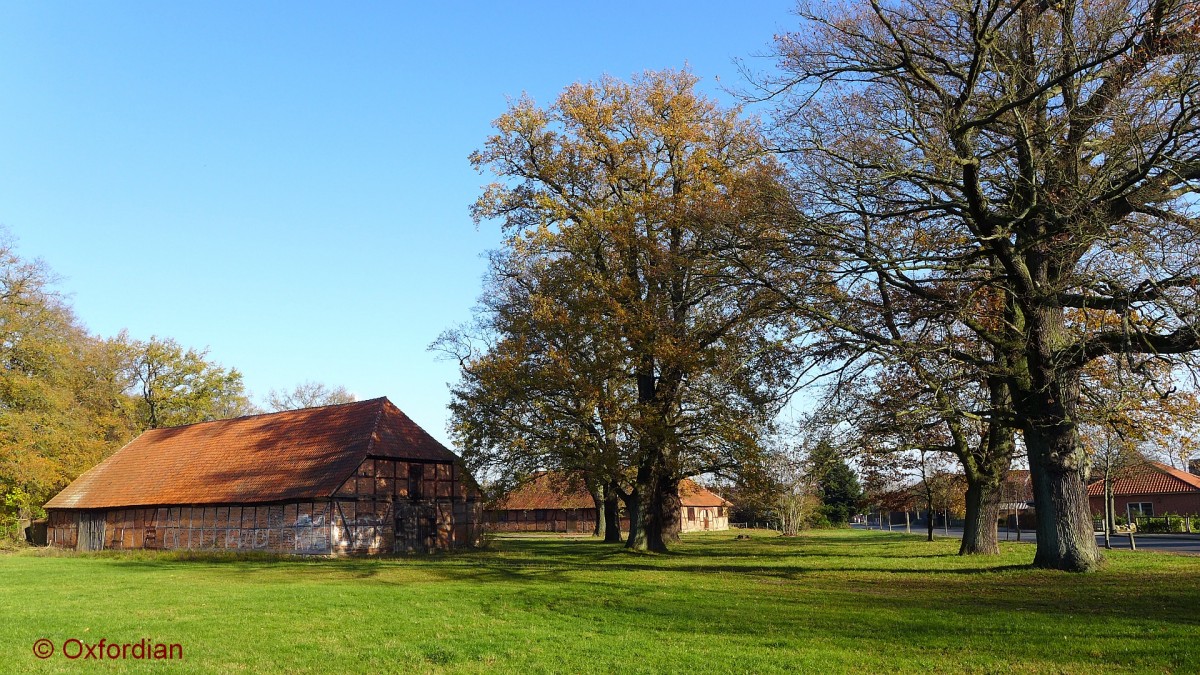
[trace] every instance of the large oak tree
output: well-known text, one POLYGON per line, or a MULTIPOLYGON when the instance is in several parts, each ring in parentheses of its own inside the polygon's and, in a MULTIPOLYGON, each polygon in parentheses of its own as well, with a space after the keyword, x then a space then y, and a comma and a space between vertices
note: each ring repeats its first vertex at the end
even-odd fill
POLYGON ((545 109, 523 97, 495 122, 496 132, 471 159, 476 168, 493 170, 501 180, 489 186, 474 207, 477 219, 500 219, 507 235, 506 254, 527 260, 552 261, 573 295, 571 303, 548 303, 557 308, 586 307, 586 314, 604 321, 580 323, 598 328, 587 338, 606 342, 617 353, 618 375, 630 397, 624 415, 632 445, 630 467, 634 474, 629 547, 664 551, 677 521, 679 481, 686 476, 715 471, 731 473, 759 452, 759 431, 767 426, 787 393, 790 371, 787 329, 777 323, 778 303, 731 268, 720 253, 736 242, 737 224, 769 217, 776 200, 779 171, 754 124, 695 92, 696 78, 685 72, 650 72, 627 83, 610 78, 569 87, 545 109))
POLYGON ((878 0, 803 11, 805 28, 777 38, 781 78, 764 84, 780 100, 781 137, 794 158, 804 205, 813 218, 827 222, 871 222, 882 238, 859 247, 886 247, 885 276, 890 289, 939 306, 1004 356, 999 374, 1010 390, 1015 418, 1028 450, 1038 516, 1037 566, 1086 571, 1099 564, 1084 487, 1090 460, 1079 436, 1080 373, 1092 359, 1113 355, 1122 368, 1136 369, 1140 360, 1186 354, 1200 348, 1196 291, 1200 242, 1194 203, 1200 179, 1200 111, 1196 4, 1177 0, 1061 2, 912 0, 886 3, 878 0), (988 316, 1004 319, 997 325, 954 311, 961 299, 940 294, 937 287, 957 278, 1001 292, 1009 309, 988 316), (929 241, 942 249, 930 258, 929 241))

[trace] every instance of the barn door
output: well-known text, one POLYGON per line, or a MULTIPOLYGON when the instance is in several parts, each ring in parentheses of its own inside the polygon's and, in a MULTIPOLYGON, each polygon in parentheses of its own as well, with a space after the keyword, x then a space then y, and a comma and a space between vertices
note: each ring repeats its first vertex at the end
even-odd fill
POLYGON ((415 547, 414 518, 412 505, 398 503, 395 508, 394 541, 394 552, 399 553, 413 552, 415 547))
POLYGON ((84 551, 98 551, 103 549, 105 529, 105 512, 85 512, 80 514, 79 519, 77 546, 77 550, 84 551))
POLYGON ((435 544, 434 538, 436 534, 436 518, 432 507, 428 505, 397 503, 395 510, 395 520, 394 533, 395 549, 396 553, 428 552, 434 548, 435 544))
POLYGON ((436 525, 435 518, 432 514, 426 513, 421 513, 417 518, 417 535, 421 552, 430 552, 436 547, 436 543, 434 539, 436 532, 436 525))

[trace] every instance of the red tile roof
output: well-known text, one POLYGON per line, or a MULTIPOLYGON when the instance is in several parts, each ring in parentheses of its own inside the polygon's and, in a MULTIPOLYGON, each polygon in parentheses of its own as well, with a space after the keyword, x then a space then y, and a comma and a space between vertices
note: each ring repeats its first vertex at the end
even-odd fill
MULTIPOLYGON (((595 504, 580 479, 561 472, 541 472, 497 501, 494 510, 571 509, 595 508, 595 504)), ((732 506, 725 500, 689 479, 683 479, 679 487, 682 506, 732 506)))
MULTIPOLYGON (((1115 496, 1166 494, 1200 492, 1200 476, 1196 476, 1157 462, 1147 462, 1127 469, 1113 481, 1113 490, 1115 496)), ((1103 480, 1096 480, 1088 485, 1088 495, 1093 496, 1103 496, 1103 480)))
POLYGON ((595 507, 594 501, 577 475, 560 472, 539 472, 497 501, 495 509, 500 510, 571 509, 589 509, 595 507))
POLYGON ((46 504, 46 508, 100 508, 181 504, 254 503, 330 497, 367 456, 455 463, 459 459, 384 397, 353 403, 259 415, 147 431, 74 481, 46 504))
POLYGON ((682 506, 692 507, 733 506, 730 502, 689 479, 684 479, 680 484, 679 489, 682 506))

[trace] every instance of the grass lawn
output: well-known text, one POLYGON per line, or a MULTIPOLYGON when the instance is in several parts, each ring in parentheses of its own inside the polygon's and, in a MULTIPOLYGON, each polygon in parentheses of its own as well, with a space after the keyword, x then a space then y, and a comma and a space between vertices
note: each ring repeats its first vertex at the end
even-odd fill
POLYGON ((953 540, 925 542, 915 535, 843 530, 818 532, 791 539, 756 531, 750 541, 734 541, 734 532, 687 536, 671 555, 639 555, 593 541, 542 537, 498 539, 488 551, 423 558, 377 559, 247 559, 140 554, 54 555, 37 550, 0 555, 0 671, 287 672, 675 672, 952 671, 1007 672, 1200 671, 1200 558, 1143 552, 1112 552, 1105 570, 1085 575, 1030 570, 1033 546, 1005 543, 1000 558, 960 559, 953 540), (175 662, 68 660, 60 653, 64 640, 181 643, 185 658, 175 662), (34 657, 32 647, 38 637, 53 640, 57 651, 45 661, 34 657))

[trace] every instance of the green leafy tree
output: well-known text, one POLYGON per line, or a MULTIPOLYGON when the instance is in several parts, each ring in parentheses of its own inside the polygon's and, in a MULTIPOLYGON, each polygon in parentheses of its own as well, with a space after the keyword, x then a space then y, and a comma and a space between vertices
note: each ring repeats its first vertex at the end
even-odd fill
POLYGON ((431 348, 453 356, 461 364, 460 379, 451 389, 451 434, 474 472, 494 475, 493 487, 503 493, 536 471, 548 470, 580 478, 597 503, 597 532, 609 542, 620 542, 620 501, 633 501, 628 468, 634 449, 630 432, 631 383, 624 373, 621 349, 606 338, 606 318, 594 312, 596 306, 578 288, 570 259, 549 260, 512 254, 495 256, 473 326, 445 332, 431 348))
POLYGON ((88 335, 60 295, 53 288, 54 276, 42 262, 21 259, 10 240, 0 241, 0 494, 10 496, 5 508, 13 518, 26 519, 54 492, 132 437, 135 432, 124 392, 125 381, 108 343, 88 335))
POLYGON ((206 360, 207 350, 186 349, 173 339, 152 337, 144 343, 121 336, 117 341, 125 351, 133 390, 137 398, 136 413, 139 426, 144 429, 176 426, 249 414, 256 412, 245 391, 241 373, 233 368, 227 369, 206 360))
POLYGON ((814 449, 810 460, 811 470, 817 482, 822 505, 822 511, 832 525, 843 526, 858 512, 862 505, 864 496, 863 489, 857 475, 834 445, 826 441, 821 441, 814 449))

